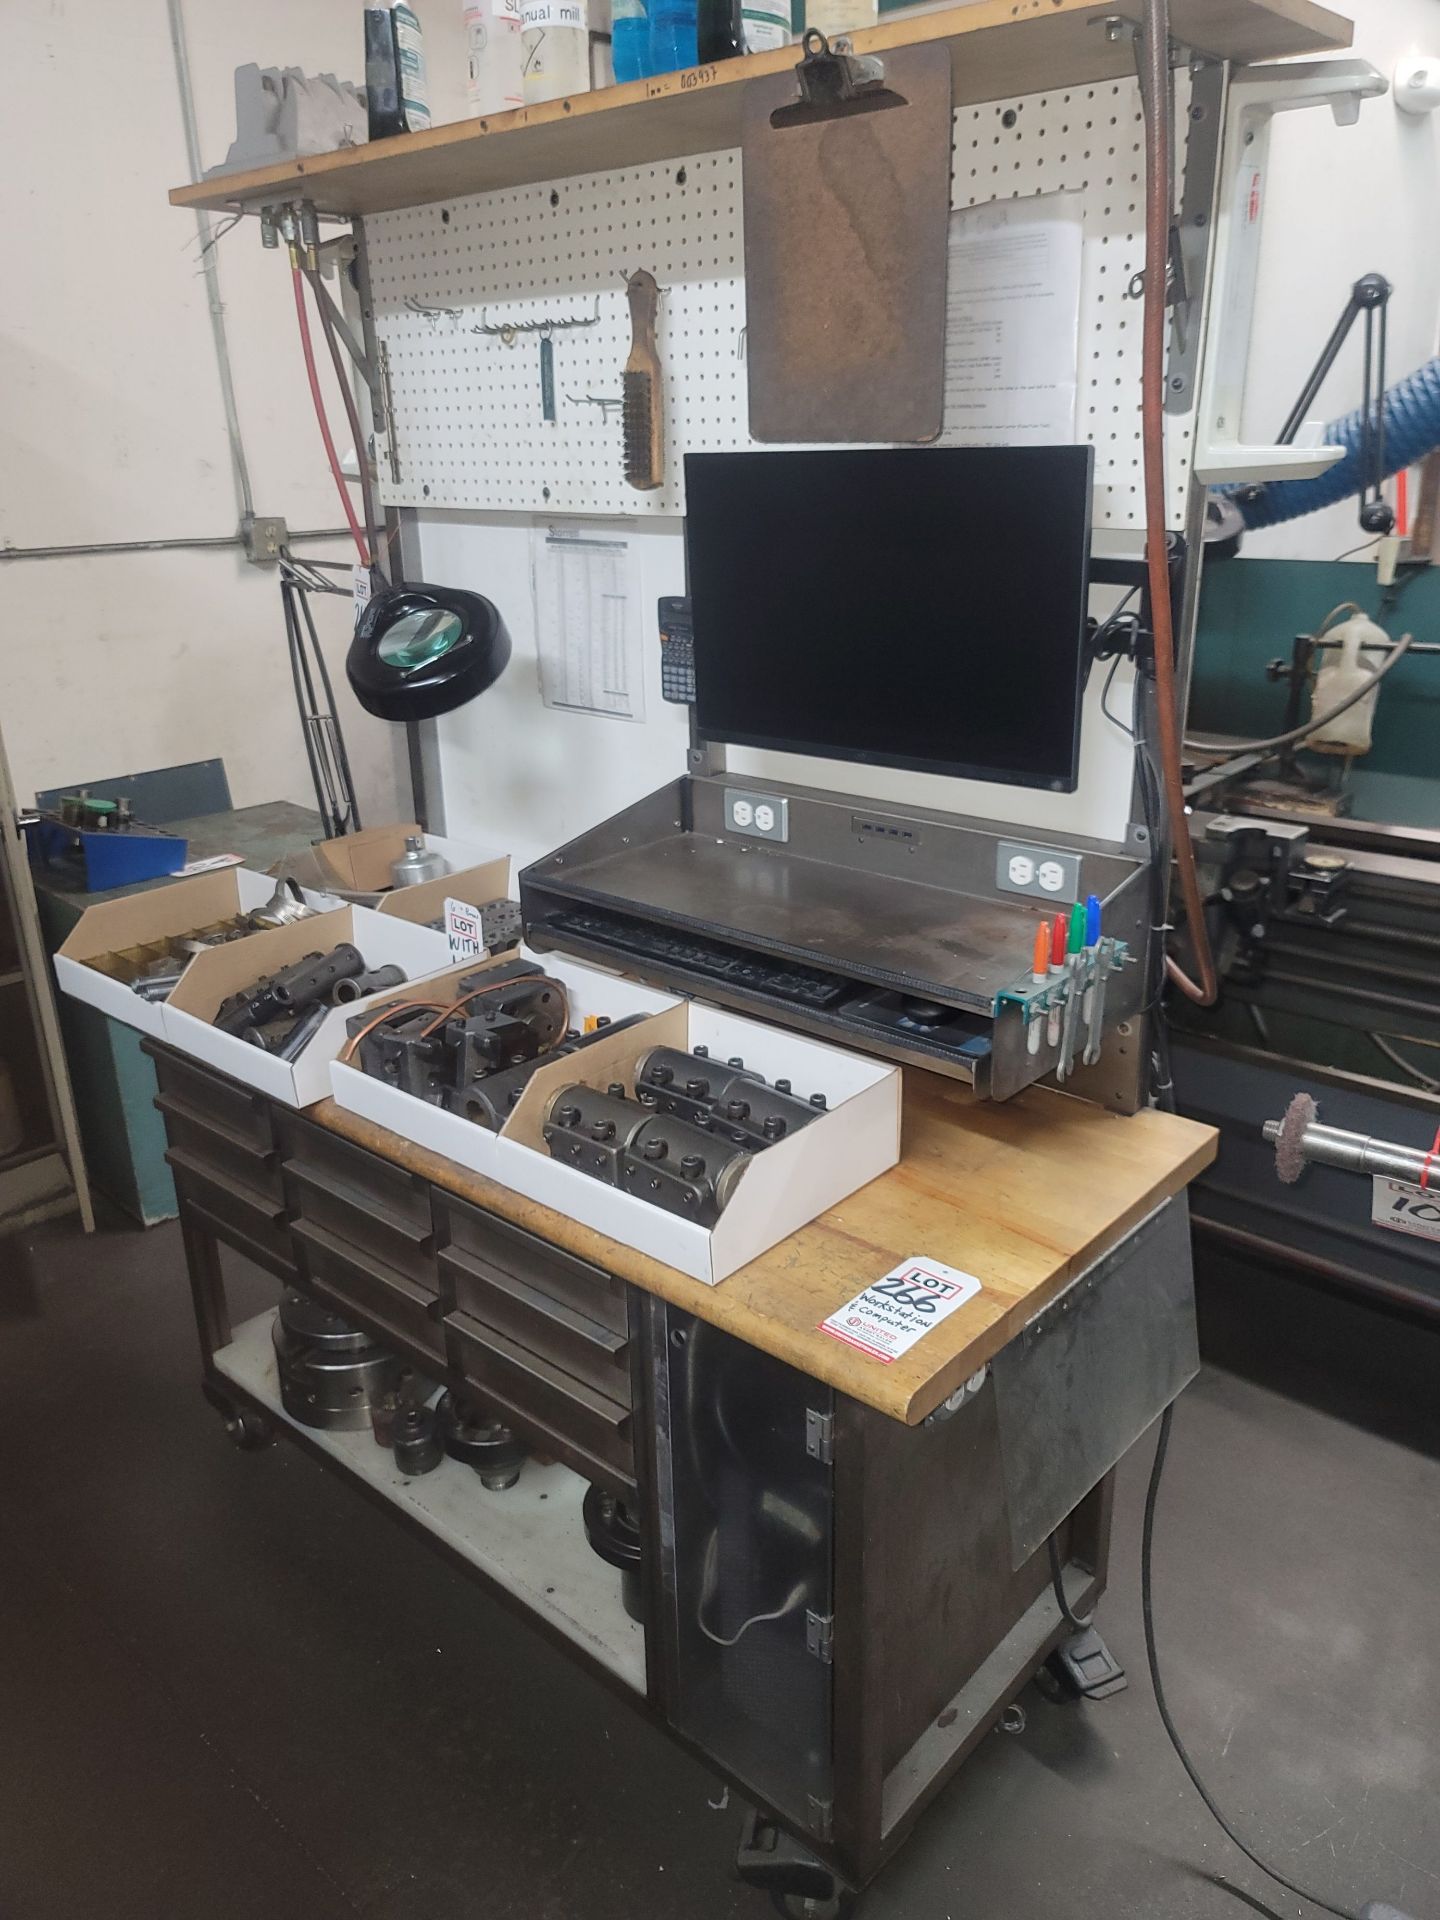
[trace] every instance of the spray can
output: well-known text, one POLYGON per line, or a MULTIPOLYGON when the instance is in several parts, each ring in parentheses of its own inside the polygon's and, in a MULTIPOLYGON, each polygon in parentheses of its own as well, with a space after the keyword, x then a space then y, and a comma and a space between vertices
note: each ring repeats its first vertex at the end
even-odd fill
POLYGON ((468 68, 467 78, 468 112, 474 119, 521 107, 524 100, 522 77, 522 25, 520 0, 466 0, 463 9, 467 40, 468 68))
POLYGON ((533 105, 589 91, 591 84, 587 0, 522 0, 523 103, 533 105))

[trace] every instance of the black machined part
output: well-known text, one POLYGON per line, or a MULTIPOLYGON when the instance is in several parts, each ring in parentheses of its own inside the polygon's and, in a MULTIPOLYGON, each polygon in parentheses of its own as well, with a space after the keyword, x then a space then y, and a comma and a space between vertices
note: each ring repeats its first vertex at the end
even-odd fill
POLYGON ((497 1132, 517 1103, 531 1077, 552 1060, 576 1053, 597 1042, 638 1023, 649 1016, 637 1013, 617 1022, 602 1020, 591 1033, 582 1035, 572 1031, 548 1051, 466 1085, 458 1091, 450 1090, 449 1109, 497 1132))
POLYGON ((399 1406, 395 1413, 392 1431, 392 1447, 397 1467, 409 1477, 421 1477, 439 1466, 444 1456, 434 1413, 427 1406, 399 1406))
POLYGON ((672 1114, 648 1114, 620 1157, 619 1187, 666 1210, 711 1226, 732 1197, 737 1182, 752 1158, 751 1138, 740 1128, 727 1129, 722 1119, 708 1130, 672 1114))
POLYGON ((353 1015, 346 1023, 351 1037, 363 1033, 357 1053, 362 1070, 415 1096, 439 1104, 445 1092, 445 1048, 439 1033, 425 1031, 437 1017, 430 1007, 415 1008, 409 1003, 400 1003, 385 1022, 365 1031, 374 1014, 353 1015))
POLYGON ((327 1000, 338 981, 365 972, 364 956, 351 943, 341 943, 327 954, 314 952, 224 999, 213 1023, 221 1031, 237 1036, 252 1027, 264 1026, 281 1016, 302 1013, 318 1001, 327 1000))
POLYGON ((295 1020, 281 1041, 272 1050, 275 1057, 288 1063, 295 1061, 326 1019, 328 1009, 325 1003, 317 1001, 305 1009, 295 1020))
POLYGON ((525 1444, 503 1421, 491 1415, 475 1397, 446 1391, 435 1407, 435 1421, 444 1453, 471 1466, 489 1491, 507 1490, 517 1483, 527 1452, 525 1444))
POLYGON ((374 969, 369 969, 337 981, 330 996, 334 1005, 346 1004, 405 984, 407 977, 402 968, 393 963, 374 969))
POLYGON ((671 1048, 655 1048, 636 1064, 636 1091, 653 1093, 659 1111, 697 1122, 708 1115, 721 1130, 733 1135, 740 1131, 756 1147, 771 1144, 815 1119, 826 1108, 823 1095, 807 1100, 795 1095, 788 1080, 780 1079, 771 1087, 760 1074, 734 1060, 723 1066, 707 1057, 671 1048))
POLYGON ((619 1186, 621 1159, 628 1141, 651 1116, 650 1109, 626 1098, 623 1086, 617 1084, 605 1092, 576 1083, 557 1091, 543 1120, 543 1135, 553 1157, 609 1184, 619 1186))
POLYGON ((461 1089, 512 1066, 537 1059, 545 1048, 538 1026, 522 1016, 494 1008, 483 1007, 476 1013, 453 1017, 444 1029, 445 1048, 454 1061, 454 1081, 461 1089))
POLYGON ((643 1548, 639 1523, 622 1500, 607 1489, 593 1483, 588 1489, 582 1504, 582 1519, 588 1544, 601 1560, 622 1572, 622 1602, 628 1617, 643 1624, 645 1616, 642 1570, 643 1548))

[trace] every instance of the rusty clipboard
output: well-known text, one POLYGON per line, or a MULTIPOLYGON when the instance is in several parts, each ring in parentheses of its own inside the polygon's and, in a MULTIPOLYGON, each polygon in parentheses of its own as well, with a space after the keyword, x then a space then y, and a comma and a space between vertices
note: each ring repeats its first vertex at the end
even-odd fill
POLYGON ((951 59, 945 46, 921 46, 885 53, 882 85, 901 105, 810 120, 795 111, 799 84, 793 71, 748 83, 743 112, 743 189, 750 431, 756 440, 778 442, 925 442, 937 438, 942 424, 952 117, 951 59))

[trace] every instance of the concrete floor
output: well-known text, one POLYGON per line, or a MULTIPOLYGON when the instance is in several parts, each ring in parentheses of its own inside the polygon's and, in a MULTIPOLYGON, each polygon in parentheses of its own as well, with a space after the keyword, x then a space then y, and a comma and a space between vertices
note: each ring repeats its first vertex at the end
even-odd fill
MULTIPOLYGON (((346 1486, 286 1444, 243 1456, 201 1398, 178 1230, 108 1230, 89 1243, 65 1227, 0 1241, 0 1915, 5 1920, 203 1920, 237 1910, 267 1920, 633 1920, 721 1920, 770 1910, 731 1876, 739 1815, 706 1772, 346 1486)), ((1180 1403, 1158 1530, 1156 1611, 1174 1708, 1218 1797, 1275 1860, 1343 1907, 1385 1897, 1423 1920, 1440 1918, 1440 1337, 1210 1255, 1201 1300, 1209 1365, 1180 1403)), ((1098 1706, 1054 1706, 1028 1691, 1024 1731, 991 1736, 865 1899, 865 1920, 1077 1920, 1238 1914, 1218 1875, 1275 1915, 1307 1912, 1248 1866, 1208 1821, 1164 1742, 1144 1673, 1137 1590, 1138 1523, 1151 1447, 1145 1442, 1122 1468, 1113 1577, 1100 1624, 1133 1675, 1128 1692, 1098 1706)), ((237 1312, 264 1305, 270 1283, 234 1265, 237 1312)))

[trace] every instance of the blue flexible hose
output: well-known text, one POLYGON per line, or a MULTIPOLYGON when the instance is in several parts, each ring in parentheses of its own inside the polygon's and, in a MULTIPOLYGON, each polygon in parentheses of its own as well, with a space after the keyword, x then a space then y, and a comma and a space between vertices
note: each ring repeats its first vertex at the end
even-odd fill
MULTIPOLYGON (((1325 473, 1309 479, 1241 485, 1223 490, 1233 496, 1247 528, 1266 527, 1316 511, 1360 492, 1369 477, 1359 470, 1362 415, 1359 409, 1324 428, 1323 443, 1345 446, 1345 456, 1325 473)), ((1388 390, 1384 397, 1385 472, 1387 476, 1412 465, 1440 445, 1440 358, 1434 358, 1388 390)))

